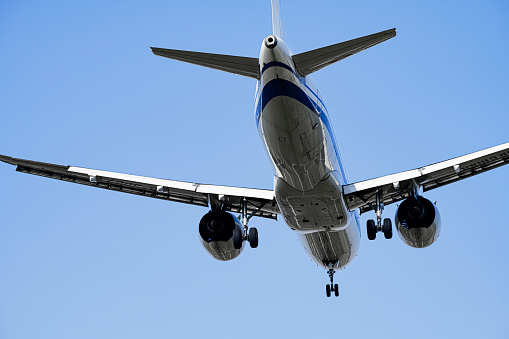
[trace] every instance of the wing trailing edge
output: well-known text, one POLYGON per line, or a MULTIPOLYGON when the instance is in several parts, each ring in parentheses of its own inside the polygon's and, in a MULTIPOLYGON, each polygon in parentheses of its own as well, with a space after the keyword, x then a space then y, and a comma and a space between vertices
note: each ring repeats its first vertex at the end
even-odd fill
POLYGON ((194 64, 219 70, 244 76, 256 79, 260 79, 259 63, 258 58, 234 56, 230 55, 215 54, 189 51, 177 50, 151 47, 153 53, 156 55, 185 62, 194 64))
POLYGON ((312 73, 336 62, 380 43, 396 36, 396 30, 395 28, 362 37, 321 48, 298 54, 292 56, 294 62, 298 71, 302 76, 306 76, 312 73))

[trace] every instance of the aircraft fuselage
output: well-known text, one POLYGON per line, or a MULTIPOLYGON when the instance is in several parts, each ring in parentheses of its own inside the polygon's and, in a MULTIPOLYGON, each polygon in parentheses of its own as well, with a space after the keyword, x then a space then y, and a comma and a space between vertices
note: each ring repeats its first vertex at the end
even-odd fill
POLYGON ((342 269, 352 261, 358 251, 360 240, 360 227, 357 214, 348 210, 343 200, 342 187, 347 181, 327 110, 313 81, 308 77, 300 77, 291 57, 291 51, 282 39, 271 35, 266 38, 262 44, 259 61, 261 77, 257 87, 255 103, 256 120, 260 136, 272 165, 275 176, 274 192, 282 215, 290 228, 298 232, 301 242, 306 251, 317 264, 327 268, 332 264, 335 270, 342 269))

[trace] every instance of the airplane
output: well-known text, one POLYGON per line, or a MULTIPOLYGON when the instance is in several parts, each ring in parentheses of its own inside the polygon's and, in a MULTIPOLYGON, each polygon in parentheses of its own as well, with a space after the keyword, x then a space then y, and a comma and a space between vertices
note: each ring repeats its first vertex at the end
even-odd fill
POLYGON ((201 242, 213 258, 224 261, 236 259, 247 245, 256 249, 258 242, 257 228, 247 226, 253 216, 274 219, 281 215, 288 226, 296 232, 306 252, 316 264, 326 269, 331 283, 326 285, 326 296, 339 295, 339 287, 334 282, 334 273, 348 266, 357 254, 361 239, 360 214, 374 211, 376 218, 367 221, 367 238, 373 241, 379 232, 386 238, 392 238, 392 220, 382 217, 385 205, 400 202, 394 220, 398 235, 408 246, 420 248, 429 246, 438 238, 441 227, 440 215, 437 207, 423 196, 424 192, 486 171, 507 164, 509 160, 509 143, 416 169, 355 183, 348 183, 337 143, 330 122, 330 116, 316 87, 310 78, 311 74, 338 61, 396 36, 395 28, 304 53, 293 54, 284 41, 279 2, 274 0, 272 4, 273 32, 263 40, 259 58, 242 57, 156 48, 152 48, 153 54, 257 79, 255 114, 258 131, 274 172, 274 190, 209 185, 144 177, 70 166, 64 166, 14 158, 1 155, 0 160, 16 166, 17 171, 90 186, 201 206, 209 209, 198 225, 201 242))

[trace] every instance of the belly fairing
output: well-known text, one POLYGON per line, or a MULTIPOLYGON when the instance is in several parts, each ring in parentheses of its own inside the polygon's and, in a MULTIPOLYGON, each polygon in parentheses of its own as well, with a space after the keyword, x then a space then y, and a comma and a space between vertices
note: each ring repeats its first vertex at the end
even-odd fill
POLYGON ((282 179, 276 179, 274 191, 277 202, 281 212, 288 226, 294 230, 300 232, 327 231, 333 230, 336 231, 345 229, 350 223, 353 215, 347 208, 342 197, 341 185, 339 179, 339 175, 337 171, 333 171, 326 175, 312 190, 304 192, 294 188, 282 179))

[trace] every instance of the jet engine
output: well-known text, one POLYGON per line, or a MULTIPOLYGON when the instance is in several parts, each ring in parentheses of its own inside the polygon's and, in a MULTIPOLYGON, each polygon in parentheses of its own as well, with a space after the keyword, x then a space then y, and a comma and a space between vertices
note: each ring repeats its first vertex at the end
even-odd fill
POLYGON ((242 232, 243 228, 239 220, 235 216, 228 212, 216 212, 210 211, 202 217, 199 226, 199 233, 204 247, 212 257, 218 260, 223 261, 231 260, 239 256, 245 246, 243 242, 240 249, 234 249, 233 237, 234 229, 238 228, 242 232))
POLYGON ((435 205, 428 200, 420 196, 416 195, 410 197, 403 201, 396 211, 395 220, 396 228, 399 235, 403 242, 412 247, 417 248, 424 248, 434 243, 438 237, 441 229, 441 221, 439 212, 435 205))

